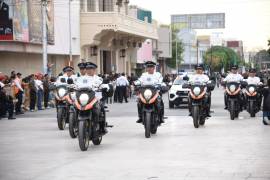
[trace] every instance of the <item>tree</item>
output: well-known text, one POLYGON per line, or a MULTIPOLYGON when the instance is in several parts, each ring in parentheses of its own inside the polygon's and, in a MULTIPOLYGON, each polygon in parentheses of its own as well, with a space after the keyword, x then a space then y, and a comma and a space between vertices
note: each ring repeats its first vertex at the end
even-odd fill
POLYGON ((172 30, 172 57, 167 63, 167 65, 171 68, 176 68, 178 64, 179 66, 183 60, 183 59, 182 55, 184 51, 184 47, 182 41, 178 38, 177 33, 178 35, 179 30, 172 30), (177 58, 178 62, 176 62, 176 46, 177 48, 177 58))
POLYGON ((267 51, 269 54, 270 56, 270 38, 268 41, 268 47, 269 47, 267 51))
POLYGON ((239 56, 236 52, 229 48, 220 46, 213 46, 208 50, 204 56, 204 63, 210 67, 213 71, 221 71, 221 70, 224 66, 225 71, 229 70, 231 65, 235 64, 236 65, 242 64, 243 62, 242 63, 239 56))

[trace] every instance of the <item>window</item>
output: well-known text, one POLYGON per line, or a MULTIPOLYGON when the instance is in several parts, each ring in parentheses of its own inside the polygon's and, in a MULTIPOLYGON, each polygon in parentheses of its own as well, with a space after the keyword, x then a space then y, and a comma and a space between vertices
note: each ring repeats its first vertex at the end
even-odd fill
POLYGON ((80 0, 80 11, 83 12, 84 12, 85 8, 84 10, 85 6, 84 0, 80 0))
POLYGON ((113 11, 114 3, 113 5, 113 0, 99 0, 99 11, 102 11, 100 12, 105 11, 113 11))
POLYGON ((87 12, 95 12, 95 0, 87 0, 87 12))

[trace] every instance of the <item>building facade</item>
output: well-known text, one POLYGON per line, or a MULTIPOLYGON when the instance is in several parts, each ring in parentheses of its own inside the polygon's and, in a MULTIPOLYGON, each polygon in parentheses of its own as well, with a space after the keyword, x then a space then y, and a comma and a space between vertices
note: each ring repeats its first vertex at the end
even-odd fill
POLYGON ((140 47, 142 47, 142 43, 147 39, 158 39, 157 30, 157 23, 151 19, 149 12, 145 11, 147 13, 142 13, 140 9, 135 6, 130 7, 128 0, 119 1, 115 0, 81 0, 81 22, 80 20, 81 28, 81 41, 80 45, 81 51, 81 58, 95 63, 98 65, 98 73, 120 73, 124 72, 130 74, 136 71, 137 67, 137 52, 140 47))
MULTIPOLYGON (((0 31, 0 71, 4 73, 8 74, 13 70, 20 72, 25 76, 34 73, 41 72, 43 71, 42 52, 42 15, 40 1, 36 0, 21 0, 21 2, 17 4, 10 0, 11 1, 5 1, 9 11, 8 13, 8 17, 0 17, 1 21, 0 22, 6 22, 6 24, 0 23, 0 29, 5 29, 5 32, 10 32, 6 30, 10 28, 11 36, 0 31), (8 37, 10 39, 4 39, 8 37)), ((58 0, 53 1, 49 1, 47 9, 47 25, 48 47, 48 61, 52 66, 52 75, 56 75, 59 74, 64 66, 69 64, 69 59, 70 49, 72 49, 73 58, 74 62, 78 62, 80 54, 80 37, 79 24, 80 13, 79 9, 80 7, 78 1, 72 1, 70 5, 71 7, 69 12, 69 1, 65 2, 58 0), (71 26, 72 28, 70 37, 69 28, 69 13, 71 13, 71 26), (68 42, 71 37, 71 44, 68 42)))

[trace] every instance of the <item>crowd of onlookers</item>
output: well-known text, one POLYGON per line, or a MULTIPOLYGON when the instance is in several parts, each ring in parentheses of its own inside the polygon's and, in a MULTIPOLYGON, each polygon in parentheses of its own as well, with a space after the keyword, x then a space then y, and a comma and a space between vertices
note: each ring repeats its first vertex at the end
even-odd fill
POLYGON ((52 95, 50 91, 50 87, 51 83, 55 81, 56 78, 50 77, 46 74, 44 75, 40 73, 32 74, 28 76, 24 77, 21 73, 13 71, 9 76, 4 74, 0 73, 0 118, 8 117, 10 119, 14 119, 14 113, 17 115, 22 114, 26 111, 30 111, 32 112, 37 110, 41 110, 55 106, 54 105, 52 95))

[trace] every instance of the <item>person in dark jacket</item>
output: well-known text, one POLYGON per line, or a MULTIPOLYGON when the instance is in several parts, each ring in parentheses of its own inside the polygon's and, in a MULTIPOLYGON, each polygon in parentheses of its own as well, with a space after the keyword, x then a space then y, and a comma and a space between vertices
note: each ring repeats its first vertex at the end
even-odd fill
POLYGON ((263 89, 263 92, 262 93, 264 98, 263 101, 263 121, 265 125, 270 125, 270 79, 268 79, 267 84, 268 87, 263 89))
POLYGON ((35 110, 36 102, 37 91, 35 83, 35 75, 33 74, 31 75, 30 76, 29 86, 30 92, 30 111, 33 112, 35 110))
POLYGON ((48 107, 49 95, 50 90, 49 88, 50 84, 49 80, 49 76, 50 75, 46 74, 45 73, 43 81, 44 95, 44 108, 46 109, 50 107, 48 107))

